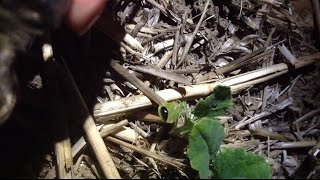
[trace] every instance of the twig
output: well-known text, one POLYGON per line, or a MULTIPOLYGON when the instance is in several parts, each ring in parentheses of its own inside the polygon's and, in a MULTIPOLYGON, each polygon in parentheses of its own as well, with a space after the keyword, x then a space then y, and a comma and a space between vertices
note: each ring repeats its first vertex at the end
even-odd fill
POLYGON ((141 43, 142 46, 144 46, 148 43, 157 39, 166 35, 168 33, 164 32, 159 34, 158 34, 142 42, 141 43))
MULTIPOLYGON (((319 126, 320 126, 320 122, 316 122, 318 123, 313 123, 308 127, 309 128, 305 130, 300 132, 301 136, 309 135, 308 134, 308 133, 319 126)), ((317 120, 316 118, 315 120, 317 120)))
POLYGON ((70 137, 63 139, 62 141, 56 142, 54 146, 55 148, 55 152, 57 164, 58 176, 59 179, 65 179, 65 178, 69 179, 74 177, 73 164, 71 149, 70 137))
POLYGON ((292 104, 292 98, 288 98, 278 103, 271 108, 270 109, 269 111, 265 111, 258 114, 254 116, 249 119, 242 122, 242 121, 235 125, 235 129, 237 130, 244 126, 260 119, 264 117, 268 116, 277 111, 281 110, 285 108, 291 104, 292 104))
POLYGON ((262 95, 262 101, 261 110, 264 111, 265 111, 266 105, 267 105, 267 101, 269 94, 268 95, 269 86, 268 85, 264 87, 262 95))
POLYGON ((217 81, 218 77, 217 73, 213 71, 214 72, 209 72, 205 74, 200 76, 201 77, 197 77, 194 81, 196 81, 194 82, 198 84, 199 83, 204 83, 208 81, 211 82, 215 79, 216 79, 217 81))
POLYGON ((157 68, 154 68, 150 66, 129 66, 130 69, 144 73, 149 74, 151 75, 160 77, 165 79, 172 80, 178 83, 185 84, 190 84, 192 80, 191 77, 187 77, 183 75, 174 73, 175 72, 168 72, 168 71, 157 68))
POLYGON ((284 149, 301 148, 310 148, 316 145, 316 141, 299 141, 295 142, 282 142, 276 143, 271 146, 271 149, 284 149))
MULTIPOLYGON (((136 36, 136 37, 147 38, 152 38, 152 35, 140 32, 138 32, 136 36)), ((143 46, 145 45, 142 45, 142 41, 141 44, 141 46, 143 46)))
POLYGON ((74 170, 77 171, 78 171, 80 165, 84 158, 85 161, 92 170, 96 176, 100 179, 101 179, 101 178, 93 162, 89 156, 85 155, 82 154, 78 159, 75 165, 74 170))
POLYGON ((162 69, 162 67, 163 69, 169 60, 172 54, 172 51, 168 51, 164 53, 164 54, 158 63, 157 66, 162 69))
POLYGON ((129 122, 130 127, 133 129, 144 138, 150 137, 149 136, 149 134, 147 133, 142 129, 138 126, 132 122, 129 122))
POLYGON ((120 75, 131 83, 144 93, 147 97, 151 99, 158 105, 160 105, 164 103, 165 101, 162 97, 157 94, 148 87, 139 79, 137 77, 130 73, 114 60, 111 60, 110 64, 112 68, 120 74, 120 75))
POLYGON ((132 47, 142 52, 144 51, 144 49, 139 41, 138 41, 130 35, 129 34, 125 34, 124 39, 123 37, 123 41, 130 45, 132 47))
POLYGON ((251 136, 251 132, 248 130, 232 130, 232 128, 229 132, 229 137, 232 136, 240 137, 244 137, 251 136))
POLYGON ((240 10, 238 15, 237 18, 240 19, 242 14, 243 2, 241 0, 240 5, 240 10))
POLYGON ((164 15, 168 17, 172 17, 175 22, 179 22, 181 21, 180 18, 175 15, 169 14, 163 6, 154 0, 145 0, 160 10, 164 15))
POLYGON ((148 14, 149 14, 147 9, 143 9, 142 18, 138 22, 135 27, 131 32, 131 35, 134 39, 138 33, 145 24, 147 22, 148 18, 148 14))
POLYGON ((170 70, 166 70, 167 72, 171 72, 179 74, 185 74, 200 73, 198 72, 202 69, 198 68, 188 68, 188 67, 185 69, 178 69, 170 70))
POLYGON ((149 151, 138 147, 131 144, 125 142, 116 138, 110 136, 105 139, 109 141, 125 147, 133 150, 144 155, 165 163, 179 168, 181 167, 185 167, 186 165, 170 157, 165 156, 161 156, 155 153, 153 153, 149 151))
POLYGON ((268 138, 270 137, 271 139, 287 142, 288 140, 282 135, 278 133, 274 132, 259 128, 250 128, 250 130, 253 134, 254 135, 260 136, 268 138))
POLYGON ((275 27, 273 28, 272 29, 270 33, 269 33, 268 37, 264 46, 266 47, 266 48, 270 46, 272 42, 272 37, 276 29, 275 27))
MULTIPOLYGON (((136 141, 142 138, 142 136, 138 134, 137 133, 134 129, 133 129, 130 127, 123 126, 120 130, 111 134, 111 136, 122 140, 132 144, 138 142, 136 141)), ((107 128, 108 128, 109 125, 104 126, 107 128)), ((108 135, 107 137, 109 137, 108 135)))
POLYGON ((244 83, 232 86, 231 85, 232 93, 233 94, 237 94, 238 92, 239 91, 246 88, 253 86, 253 85, 268 81, 268 80, 273 79, 282 75, 288 72, 286 71, 288 70, 284 70, 284 71, 279 72, 260 78, 256 79, 251 81, 245 82, 244 83))
MULTIPOLYGON (((155 152, 155 148, 157 144, 163 135, 164 132, 165 134, 165 128, 163 127, 161 127, 155 139, 152 143, 149 150, 151 151, 149 152, 153 152, 151 153, 155 152)), ((153 158, 149 157, 148 158, 148 159, 153 166, 156 171, 159 173, 156 173, 160 175, 158 168, 153 158)))
MULTIPOLYGON (((128 120, 123 120, 107 128, 103 128, 100 132, 101 137, 104 137, 109 135, 117 131, 122 127, 128 124, 128 120)), ((86 144, 85 140, 82 136, 72 147, 72 157, 74 158, 86 144)))
POLYGON ((233 61, 228 64, 217 69, 216 71, 221 74, 224 74, 231 71, 236 69, 242 66, 243 65, 247 64, 250 59, 264 52, 264 51, 268 48, 264 47, 251 53, 241 57, 233 61))
MULTIPOLYGON (((167 28, 168 29, 152 28, 144 27, 139 31, 141 32, 151 34, 165 33, 172 32, 176 31, 178 28, 179 27, 167 28)), ((126 28, 130 30, 134 29, 135 25, 133 24, 128 24, 127 23, 126 28)))
POLYGON ((279 7, 284 3, 280 0, 258 0, 261 1, 275 6, 279 7))
MULTIPOLYGON (((140 54, 134 50, 130 47, 125 44, 126 43, 120 42, 120 46, 123 48, 125 49, 123 50, 129 51, 127 52, 133 55, 135 55, 140 54)), ((142 56, 141 54, 140 56, 142 56)))
POLYGON ((247 148, 251 146, 258 146, 261 142, 258 140, 249 140, 251 141, 247 141, 240 143, 236 143, 232 144, 232 143, 227 144, 223 144, 222 143, 221 148, 235 148, 240 147, 247 148))
POLYGON ((254 116, 243 122, 239 123, 236 126, 235 124, 235 129, 238 130, 244 126, 248 124, 252 123, 260 119, 270 115, 273 113, 268 111, 263 111, 265 112, 262 112, 254 116))
POLYGON ((172 58, 171 62, 174 67, 176 67, 177 60, 178 50, 180 45, 179 41, 180 33, 181 25, 179 25, 175 35, 174 43, 172 51, 172 56, 171 60, 172 58))
POLYGON ((128 125, 128 120, 126 119, 124 120, 123 120, 117 123, 112 125, 112 126, 107 127, 103 127, 100 131, 100 133, 101 137, 105 137, 111 134, 112 134, 117 131, 124 126, 128 125))
POLYGON ((174 44, 174 39, 172 38, 168 39, 167 39, 163 41, 159 42, 155 44, 154 43, 153 49, 154 47, 154 54, 158 53, 159 52, 169 48, 173 46, 174 44))
POLYGON ((320 113, 320 108, 317 109, 312 111, 311 111, 301 117, 293 122, 293 124, 297 124, 298 123, 309 119, 313 117, 314 116, 315 116, 320 113))
POLYGON ((267 158, 270 158, 270 137, 267 137, 267 158))
POLYGON ((288 96, 291 96, 291 92, 292 90, 295 86, 295 85, 297 82, 302 76, 302 74, 298 75, 294 80, 292 80, 290 88, 288 90, 288 96))
MULTIPOLYGON (((282 63, 259 69, 245 73, 239 75, 224 79, 223 84, 228 86, 241 84, 254 79, 275 73, 280 73, 276 75, 280 75, 283 74, 287 72, 288 72, 288 67, 285 63, 282 63)), ((304 56, 298 59, 299 62, 295 65, 296 70, 297 69, 312 64, 316 62, 315 60, 319 60, 320 58, 320 53, 315 53, 315 54, 304 56)))
POLYGON ((184 50, 178 62, 177 67, 178 67, 183 63, 184 63, 185 60, 188 53, 190 49, 194 39, 198 31, 198 29, 199 29, 206 14, 210 0, 207 0, 203 13, 193 33, 186 43, 185 47, 184 45, 184 50))
POLYGON ((286 57, 289 62, 293 65, 295 65, 295 64, 297 60, 297 59, 290 51, 286 46, 282 44, 283 45, 279 45, 278 47, 279 51, 283 54, 282 55, 286 57))

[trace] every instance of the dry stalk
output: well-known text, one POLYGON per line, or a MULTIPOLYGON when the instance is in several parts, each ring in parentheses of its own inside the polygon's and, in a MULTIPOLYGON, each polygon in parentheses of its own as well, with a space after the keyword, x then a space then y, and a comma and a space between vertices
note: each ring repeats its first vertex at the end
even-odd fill
MULTIPOLYGON (((167 29, 159 29, 161 28, 157 29, 155 28, 141 27, 143 28, 139 31, 143 33, 154 34, 163 33, 172 32, 176 31, 178 28, 179 27, 175 27, 167 29)), ((127 24, 126 27, 127 29, 132 30, 134 29, 136 25, 132 24, 127 24)))
POLYGON ((244 65, 254 57, 264 52, 267 48, 265 47, 261 48, 260 49, 253 52, 233 61, 226 65, 221 67, 216 70, 217 72, 223 74, 229 72, 238 68, 244 65))
POLYGON ((181 21, 180 18, 173 14, 168 13, 168 11, 160 4, 156 1, 154 0, 147 0, 147 2, 148 2, 157 8, 166 16, 172 18, 173 21, 177 22, 181 21))
POLYGON ((57 164, 57 168, 58 172, 57 174, 59 179, 66 179, 73 178, 74 174, 73 169, 73 163, 71 151, 71 147, 70 138, 67 138, 55 143, 55 152, 57 164))
POLYGON ((144 46, 150 42, 151 42, 166 35, 168 33, 162 33, 158 34, 149 38, 146 40, 142 42, 141 43, 142 46, 144 46))
POLYGON ((252 117, 247 120, 246 120, 243 122, 239 122, 235 125, 235 129, 238 130, 246 125, 254 122, 264 117, 268 116, 272 114, 272 112, 267 111, 263 111, 265 112, 262 112, 252 117))
POLYGON ((298 124, 296 123, 302 122, 311 118, 315 116, 320 113, 320 108, 319 108, 317 109, 316 109, 312 111, 309 112, 293 122, 293 124, 298 124))
POLYGON ((160 68, 155 68, 148 66, 130 66, 129 68, 133 70, 147 74, 148 74, 159 77, 170 80, 172 80, 178 83, 185 84, 191 84, 192 79, 191 77, 187 77, 181 74, 179 74, 165 70, 159 69, 160 68))
POLYGON ((311 148, 316 145, 317 142, 315 141, 299 141, 295 142, 283 142, 275 143, 272 147, 271 145, 271 149, 284 149, 301 148, 311 148))
POLYGON ((258 140, 251 140, 249 141, 242 142, 240 143, 235 143, 223 144, 222 143, 221 148, 240 148, 238 147, 246 148, 254 146, 257 146, 262 143, 258 140))
POLYGON ((211 0, 207 0, 203 13, 193 33, 189 39, 188 40, 185 46, 182 54, 178 62, 177 67, 179 67, 185 60, 188 53, 190 49, 194 39, 197 33, 199 28, 200 28, 201 23, 202 23, 207 11, 210 1, 211 0))
POLYGON ((253 135, 261 136, 264 137, 269 138, 270 136, 270 139, 282 141, 286 142, 288 141, 287 138, 286 138, 282 135, 278 133, 274 132, 259 128, 254 129, 256 128, 252 129, 249 130, 252 131, 253 135))
MULTIPOLYGON (((211 83, 207 84, 191 85, 173 89, 167 89, 155 92, 166 101, 183 100, 198 98, 210 94, 214 89, 218 85, 224 85, 231 86, 232 90, 233 91, 245 88, 249 85, 253 85, 259 83, 272 79, 281 75, 288 72, 288 67, 285 63, 281 63, 276 65, 270 66, 249 72, 225 79, 218 82, 211 83)), ((111 101, 95 105, 94 112, 94 118, 105 117, 100 120, 108 120, 125 115, 127 115, 136 111, 148 108, 152 105, 151 101, 144 95, 138 95, 126 98, 115 101, 111 101)), ((297 69, 311 64, 317 61, 313 59, 320 59, 318 53, 309 57, 308 61, 300 61, 296 65, 297 69)), ((308 58, 300 58, 303 59, 308 59, 308 58)))
POLYGON ((110 65, 113 69, 119 73, 122 77, 126 79, 135 86, 141 91, 149 98, 154 102, 159 105, 163 104, 166 101, 162 98, 148 87, 139 79, 134 75, 130 73, 114 60, 111 60, 110 65))
POLYGON ((175 35, 173 48, 172 51, 172 58, 171 56, 172 62, 172 64, 175 68, 177 61, 177 59, 179 58, 177 58, 179 46, 180 45, 179 42, 180 33, 181 25, 179 25, 175 35))
POLYGON ((113 137, 111 137, 110 136, 105 139, 109 141, 125 147, 133 150, 146 156, 150 157, 154 159, 162 162, 173 166, 178 168, 185 167, 186 165, 170 157, 164 156, 159 155, 155 153, 149 151, 133 145, 123 141, 113 137))
POLYGON ((62 67, 65 71, 65 75, 66 75, 68 79, 73 91, 75 91, 77 98, 81 101, 81 105, 86 117, 83 123, 83 128, 85 132, 86 136, 86 138, 91 146, 95 154, 103 172, 105 177, 108 178, 115 178, 119 179, 121 178, 117 169, 105 144, 96 126, 92 116, 91 116, 84 100, 68 68, 66 64, 64 64, 64 67, 62 67))
MULTIPOLYGON (((102 128, 100 132, 101 137, 104 137, 109 135, 117 131, 124 126, 128 124, 128 120, 123 120, 119 122, 110 126, 107 128, 102 128)), ((83 149, 86 144, 86 142, 84 138, 82 136, 72 147, 72 156, 73 158, 83 149)))
POLYGON ((74 174, 73 167, 73 163, 72 159, 70 138, 68 130, 68 122, 62 113, 64 107, 58 106, 62 101, 62 91, 59 85, 60 78, 60 74, 58 74, 58 79, 56 74, 59 68, 58 64, 54 61, 53 56, 53 50, 51 44, 44 44, 42 48, 43 59, 45 63, 44 69, 44 76, 50 89, 50 94, 53 98, 51 103, 58 108, 55 111, 55 118, 56 120, 54 126, 54 132, 57 138, 57 140, 54 145, 55 154, 56 158, 56 163, 57 177, 62 179, 69 178, 73 178, 74 174))
POLYGON ((162 69, 162 67, 163 69, 169 60, 172 54, 172 51, 167 51, 160 60, 157 65, 158 67, 162 69))

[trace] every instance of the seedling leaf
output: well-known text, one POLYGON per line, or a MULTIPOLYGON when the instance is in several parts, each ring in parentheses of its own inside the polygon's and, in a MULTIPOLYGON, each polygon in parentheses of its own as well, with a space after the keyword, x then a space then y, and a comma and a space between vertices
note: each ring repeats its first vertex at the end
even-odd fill
POLYGON ((198 120, 194 125, 189 135, 189 146, 187 152, 187 154, 191 164, 191 167, 199 172, 200 178, 209 178, 211 173, 209 167, 210 162, 215 156, 220 147, 221 144, 224 137, 224 129, 217 120, 214 120, 210 118, 205 117, 198 120))
POLYGON ((158 109, 158 113, 161 118, 168 123, 172 123, 176 122, 183 113, 187 110, 187 105, 184 101, 180 103, 176 102, 166 102, 159 106, 158 109))
POLYGON ((208 117, 214 117, 225 114, 225 109, 229 109, 232 105, 231 96, 231 92, 230 87, 226 86, 222 86, 220 85, 218 86, 217 86, 212 94, 204 99, 200 99, 195 108, 192 112, 195 116, 199 118, 207 116, 208 117))
POLYGON ((223 178, 231 179, 229 178, 244 179, 267 179, 271 178, 271 168, 263 157, 255 154, 251 152, 247 152, 245 149, 239 148, 226 148, 219 151, 219 152, 214 160, 214 173, 213 173, 216 178, 220 178, 225 179, 223 178))

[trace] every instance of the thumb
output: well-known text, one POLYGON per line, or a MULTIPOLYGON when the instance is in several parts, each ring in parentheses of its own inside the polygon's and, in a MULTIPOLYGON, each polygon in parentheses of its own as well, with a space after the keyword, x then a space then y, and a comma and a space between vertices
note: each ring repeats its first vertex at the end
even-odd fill
POLYGON ((79 34, 83 34, 84 33, 92 26, 99 17, 103 10, 107 1, 108 0, 71 0, 70 10, 69 8, 67 15, 67 22, 73 31, 74 31, 79 34))

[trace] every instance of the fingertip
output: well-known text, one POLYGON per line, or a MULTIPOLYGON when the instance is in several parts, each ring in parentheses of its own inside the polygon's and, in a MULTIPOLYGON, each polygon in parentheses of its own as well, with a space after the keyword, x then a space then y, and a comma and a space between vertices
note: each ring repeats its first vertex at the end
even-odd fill
POLYGON ((79 34, 82 34, 88 30, 95 22, 99 17, 103 10, 106 2, 106 0, 72 0, 69 11, 68 10, 67 17, 67 22, 72 30, 79 34))

